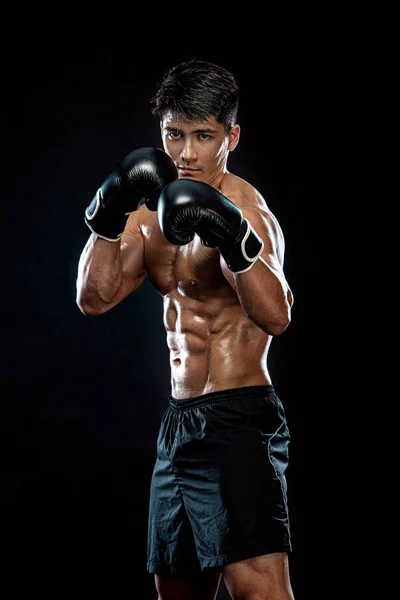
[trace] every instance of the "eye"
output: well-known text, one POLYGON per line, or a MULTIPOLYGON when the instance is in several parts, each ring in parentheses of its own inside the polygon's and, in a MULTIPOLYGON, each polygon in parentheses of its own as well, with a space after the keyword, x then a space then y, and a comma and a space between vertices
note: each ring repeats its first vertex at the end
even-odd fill
POLYGON ((180 135, 181 134, 177 131, 170 131, 167 133, 167 137, 172 140, 179 139, 180 135))
POLYGON ((200 139, 204 141, 210 138, 210 135, 208 134, 202 133, 200 134, 199 135, 200 139))

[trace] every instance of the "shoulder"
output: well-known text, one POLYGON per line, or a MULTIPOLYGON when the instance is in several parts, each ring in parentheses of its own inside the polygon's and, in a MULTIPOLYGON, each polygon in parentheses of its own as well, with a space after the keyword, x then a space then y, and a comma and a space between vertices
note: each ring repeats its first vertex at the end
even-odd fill
POLYGON ((269 210, 265 199, 261 193, 251 184, 238 176, 231 173, 226 173, 221 184, 221 193, 241 208, 246 206, 261 210, 267 211, 269 210))
POLYGON ((224 178, 221 188, 221 193, 238 206, 246 216, 251 215, 258 221, 264 221, 278 236, 282 236, 281 228, 277 219, 269 207, 263 195, 255 187, 245 180, 231 173, 227 173, 224 178))
POLYGON ((257 232, 264 240, 266 251, 276 252, 281 263, 283 262, 285 243, 284 236, 280 225, 277 219, 269 207, 263 195, 251 184, 238 176, 228 173, 224 178, 221 188, 221 192, 241 209, 243 216, 247 219, 257 232))

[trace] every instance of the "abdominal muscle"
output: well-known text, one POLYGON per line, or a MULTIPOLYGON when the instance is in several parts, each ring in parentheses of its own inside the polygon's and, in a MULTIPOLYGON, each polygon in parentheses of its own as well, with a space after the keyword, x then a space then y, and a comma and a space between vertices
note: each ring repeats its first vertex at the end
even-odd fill
POLYGON ((162 235, 157 220, 157 216, 143 207, 140 231, 144 238, 145 246, 145 266, 148 277, 163 299, 163 317, 170 357, 171 379, 171 394, 178 399, 190 398, 217 391, 255 385, 265 385, 271 383, 267 367, 267 354, 272 338, 265 333, 244 314, 236 294, 223 275, 220 266, 219 250, 204 247, 197 235, 189 244, 178 246, 170 245, 162 235))
POLYGON ((187 298, 181 298, 178 293, 164 297, 164 323, 167 334, 167 343, 170 354, 171 380, 171 395, 178 399, 190 398, 217 391, 255 385, 266 385, 271 383, 266 364, 267 354, 271 339, 246 317, 238 303, 221 306, 221 300, 209 299, 206 305, 187 298))

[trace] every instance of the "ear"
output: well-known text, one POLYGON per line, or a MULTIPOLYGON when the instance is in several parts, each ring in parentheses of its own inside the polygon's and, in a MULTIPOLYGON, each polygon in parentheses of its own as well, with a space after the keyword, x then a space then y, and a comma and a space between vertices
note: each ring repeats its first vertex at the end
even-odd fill
POLYGON ((228 147, 229 151, 233 151, 236 147, 239 141, 240 135, 240 126, 236 123, 231 129, 229 133, 229 140, 228 147))

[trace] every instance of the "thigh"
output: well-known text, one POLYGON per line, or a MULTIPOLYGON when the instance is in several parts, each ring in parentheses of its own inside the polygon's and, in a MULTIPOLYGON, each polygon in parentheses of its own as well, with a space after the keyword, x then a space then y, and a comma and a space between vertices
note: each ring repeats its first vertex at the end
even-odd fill
POLYGON ((203 571, 195 574, 186 575, 170 574, 155 574, 155 582, 157 591, 159 595, 159 600, 215 600, 218 590, 221 577, 221 574, 211 571, 203 571))
POLYGON ((233 599, 238 598, 245 600, 256 597, 265 598, 272 600, 294 600, 290 579, 288 556, 286 552, 276 552, 240 561, 226 565, 223 569, 224 582, 228 591, 233 599))
POLYGON ((287 461, 289 435, 284 416, 280 411, 280 403, 270 394, 267 398, 249 398, 240 402, 236 399, 223 401, 207 407, 198 407, 187 413, 181 422, 180 443, 175 445, 174 458, 174 468, 179 475, 180 489, 196 545, 197 554, 201 567, 217 567, 256 556, 290 550, 290 534, 286 500, 285 472, 287 461))
POLYGON ((190 572, 200 569, 191 527, 173 469, 169 461, 157 458, 151 482, 148 521, 148 533, 147 566, 149 573, 190 572))
POLYGON ((193 535, 177 479, 175 469, 172 464, 174 444, 177 440, 177 430, 178 420, 171 410, 167 410, 163 418, 157 442, 157 458, 155 463, 151 480, 148 519, 148 531, 147 568, 150 573, 189 572, 200 568, 194 542, 193 535))

